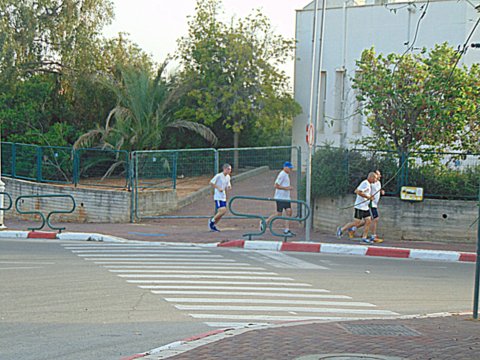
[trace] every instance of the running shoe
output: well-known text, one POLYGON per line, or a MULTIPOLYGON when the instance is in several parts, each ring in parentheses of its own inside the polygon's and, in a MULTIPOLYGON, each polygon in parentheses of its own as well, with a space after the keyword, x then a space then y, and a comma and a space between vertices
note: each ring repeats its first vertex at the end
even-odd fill
POLYGON ((371 239, 367 238, 362 238, 361 241, 362 243, 371 244, 373 241, 371 239))
POLYGON ((340 238, 342 237, 343 233, 341 228, 340 226, 338 227, 337 228, 336 234, 337 238, 341 239, 340 238))
POLYGON ((212 231, 217 231, 215 230, 216 228, 214 221, 213 223, 213 218, 209 219, 209 229, 212 231))
POLYGON ((260 221, 259 226, 260 231, 263 232, 265 231, 264 225, 263 221, 260 221))
POLYGON ((295 234, 288 229, 285 229, 283 233, 285 235, 290 236, 294 236, 295 234))
POLYGON ((348 228, 348 237, 351 238, 349 239, 354 238, 355 234, 355 232, 357 229, 355 226, 354 227, 348 228))

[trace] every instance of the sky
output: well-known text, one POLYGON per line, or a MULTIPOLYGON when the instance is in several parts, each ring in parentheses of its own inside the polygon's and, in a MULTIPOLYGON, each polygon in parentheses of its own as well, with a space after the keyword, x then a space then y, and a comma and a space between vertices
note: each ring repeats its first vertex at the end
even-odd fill
MULTIPOLYGON (((125 32, 130 34, 129 38, 153 57, 156 62, 162 62, 169 54, 173 54, 177 47, 176 40, 188 34, 187 16, 194 16, 196 0, 112 0, 115 12, 115 18, 112 24, 105 29, 104 36, 113 37, 119 32, 125 32)), ((311 0, 223 0, 223 9, 228 20, 233 16, 244 17, 253 11, 252 9, 261 9, 263 14, 270 18, 275 32, 289 38, 295 38, 295 10, 300 9, 307 5, 311 0)), ((286 67, 287 74, 293 76, 293 62, 286 67)))

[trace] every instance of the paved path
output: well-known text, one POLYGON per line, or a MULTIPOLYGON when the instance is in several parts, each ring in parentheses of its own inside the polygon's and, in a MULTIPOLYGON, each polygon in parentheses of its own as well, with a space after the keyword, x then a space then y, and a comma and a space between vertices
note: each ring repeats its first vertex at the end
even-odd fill
POLYGON ((203 360, 226 359, 304 360, 335 359, 348 360, 361 359, 366 360, 394 358, 423 360, 430 359, 471 359, 478 359, 480 352, 480 322, 471 320, 468 316, 449 316, 445 317, 422 318, 399 320, 372 320, 320 323, 297 325, 293 324, 250 331, 234 336, 228 332, 201 338, 197 340, 186 341, 169 350, 164 350, 145 357, 147 359, 203 360), (342 357, 338 354, 356 354, 358 356, 342 357), (337 354, 337 358, 330 354, 337 354), (216 337, 221 340, 214 341, 216 337))

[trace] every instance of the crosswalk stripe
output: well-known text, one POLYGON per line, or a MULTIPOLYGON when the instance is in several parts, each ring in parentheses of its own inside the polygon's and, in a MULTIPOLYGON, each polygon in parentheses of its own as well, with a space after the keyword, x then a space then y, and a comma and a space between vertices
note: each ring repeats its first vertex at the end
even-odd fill
MULTIPOLYGON (((201 284, 216 285, 214 284, 231 285, 233 284, 238 285, 263 285, 269 284, 264 282, 239 281, 231 282, 233 281, 215 281, 207 280, 209 281, 195 280, 126 280, 130 283, 143 284, 164 284, 168 283, 179 284, 201 284)), ((285 286, 311 287, 311 284, 301 283, 287 283, 277 282, 271 285, 280 286, 282 285, 285 286)))
POLYGON ((245 320, 268 321, 292 321, 313 320, 336 321, 346 321, 359 319, 356 317, 333 317, 311 316, 283 316, 261 315, 248 315, 226 314, 203 314, 199 313, 197 314, 189 314, 192 318, 207 319, 224 319, 245 320))
POLYGON ((223 328, 243 328, 254 325, 257 326, 266 326, 270 325, 270 324, 266 322, 262 323, 257 323, 257 322, 253 324, 250 322, 207 322, 203 323, 210 327, 223 328))
MULTIPOLYGON (((193 259, 197 262, 203 261, 206 262, 211 262, 212 260, 216 260, 221 257, 214 256, 215 259, 209 258, 200 258, 196 257, 188 258, 177 258, 154 255, 151 257, 140 258, 133 256, 128 257, 128 255, 124 257, 118 257, 118 255, 114 255, 117 257, 99 257, 101 258, 88 257, 84 258, 85 260, 96 261, 105 261, 109 260, 113 261, 117 260, 126 261, 130 260, 133 261, 166 261, 164 262, 188 261, 193 259)), ((222 262, 226 260, 221 259, 222 262)), ((89 256, 91 255, 86 255, 89 256)))
POLYGON ((66 248, 78 247, 79 248, 107 248, 130 247, 151 247, 171 249, 203 249, 202 247, 194 246, 181 246, 159 245, 153 245, 149 243, 142 244, 138 243, 133 244, 119 243, 101 243, 97 244, 91 243, 79 243, 75 244, 69 243, 61 243, 60 245, 66 248))
POLYGON ((297 304, 310 305, 333 306, 342 306, 365 307, 376 307, 376 305, 368 303, 362 302, 353 302, 331 301, 296 300, 288 299, 289 300, 267 299, 255 299, 233 298, 226 299, 224 298, 218 299, 220 298, 165 298, 165 300, 169 302, 182 303, 228 303, 255 304, 277 304, 288 305, 297 304))
POLYGON ((223 291, 196 291, 192 292, 184 291, 164 291, 152 290, 151 292, 155 294, 166 295, 212 295, 235 296, 251 296, 274 297, 297 298, 311 298, 334 299, 351 299, 351 297, 343 295, 317 294, 283 293, 245 292, 223 291))
MULTIPOLYGON (((144 252, 146 249, 119 249, 121 250, 113 249, 99 249, 101 250, 93 249, 87 250, 71 250, 72 252, 77 254, 94 253, 110 253, 114 254, 123 253, 135 253, 144 252)), ((182 250, 178 250, 172 251, 168 250, 148 249, 148 253, 171 254, 209 254, 209 251, 202 251, 182 250)))
MULTIPOLYGON (((245 287, 239 286, 187 286, 183 285, 179 286, 175 285, 149 285, 145 286, 140 286, 140 288, 149 289, 181 289, 181 293, 193 293, 187 290, 249 290, 272 291, 296 292, 323 293, 330 293, 330 291, 325 289, 301 289, 293 287, 257 287, 249 286, 245 287)), ((204 292, 208 293, 207 291, 204 292)))
POLYGON ((195 274, 225 274, 248 275, 279 275, 274 272, 267 272, 245 271, 230 271, 212 270, 213 271, 207 270, 162 270, 164 269, 156 270, 145 269, 137 270, 128 270, 130 269, 125 270, 121 269, 122 270, 113 270, 109 269, 110 272, 115 273, 149 273, 147 274, 154 273, 169 273, 180 274, 184 273, 195 274))
MULTIPOLYGON (((166 265, 170 264, 175 265, 202 265, 209 264, 213 261, 210 259, 197 259, 194 261, 185 261, 189 259, 166 259, 161 261, 157 261, 154 259, 114 259, 109 258, 103 259, 88 259, 88 258, 84 260, 94 260, 96 264, 102 265, 109 264, 129 264, 133 265, 137 264, 144 265, 166 265)), ((229 266, 233 264, 236 265, 251 265, 247 263, 236 263, 234 260, 224 259, 221 260, 215 261, 215 265, 224 265, 229 266)))
POLYGON ((175 274, 170 274, 166 275, 160 274, 120 274, 117 276, 124 278, 174 278, 199 279, 203 278, 218 279, 240 279, 263 280, 274 281, 285 280, 289 280, 293 281, 295 280, 289 277, 267 276, 264 277, 260 276, 251 276, 225 275, 227 276, 221 275, 201 275, 195 274, 191 275, 175 274))
POLYGON ((233 266, 232 264, 228 264, 228 266, 204 266, 206 265, 200 266, 192 266, 186 265, 180 266, 172 265, 174 266, 164 265, 144 265, 146 266, 138 265, 104 265, 105 268, 110 269, 177 269, 182 270, 184 269, 199 270, 203 269, 208 270, 265 270, 265 268, 259 267, 237 266, 233 266))
POLYGON ((170 258, 182 257, 195 259, 200 258, 222 258, 222 255, 216 255, 182 254, 164 254, 166 255, 161 254, 143 253, 121 254, 99 254, 91 253, 85 254, 77 254, 78 256, 101 257, 114 256, 119 258, 122 257, 131 257, 131 258, 143 256, 144 257, 170 258))
POLYGON ((400 315, 397 313, 386 310, 374 310, 352 309, 333 308, 313 307, 306 307, 288 306, 284 307, 280 306, 237 306, 227 305, 229 306, 221 305, 174 305, 178 310, 195 311, 259 311, 282 312, 302 312, 327 313, 331 314, 334 313, 345 314, 368 315, 400 315))

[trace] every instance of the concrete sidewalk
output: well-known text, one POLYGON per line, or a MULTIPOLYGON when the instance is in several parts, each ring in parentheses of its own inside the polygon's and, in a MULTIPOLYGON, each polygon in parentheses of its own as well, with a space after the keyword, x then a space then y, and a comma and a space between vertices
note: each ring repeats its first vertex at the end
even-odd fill
POLYGON ((155 359, 201 360, 224 359, 313 360, 326 359, 332 360, 375 359, 449 359, 478 359, 480 355, 480 321, 473 320, 467 315, 455 315, 449 316, 421 317, 406 319, 346 321, 342 322, 290 323, 261 328, 227 330, 206 334, 155 349, 147 353, 134 355, 128 358, 155 359))

